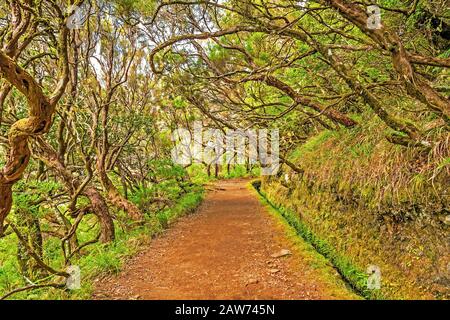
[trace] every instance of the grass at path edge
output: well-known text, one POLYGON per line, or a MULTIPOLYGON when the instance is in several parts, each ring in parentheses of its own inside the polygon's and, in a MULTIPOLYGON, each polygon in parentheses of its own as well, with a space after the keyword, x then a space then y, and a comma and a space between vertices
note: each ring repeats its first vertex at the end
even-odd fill
MULTIPOLYGON (((255 193, 261 202, 267 207, 269 212, 285 226, 287 235, 292 239, 292 235, 296 238, 300 237, 304 243, 308 244, 315 254, 312 258, 316 260, 321 257, 330 263, 337 271, 340 275, 342 279, 354 293, 358 297, 373 300, 379 300, 384 298, 378 291, 367 289, 367 283, 368 275, 363 271, 355 267, 346 257, 339 254, 332 245, 321 239, 310 230, 307 225, 302 222, 295 213, 289 211, 282 207, 273 204, 266 196, 264 192, 260 190, 259 180, 253 180, 248 184, 248 188, 255 193)), ((331 280, 332 274, 325 270, 323 262, 319 262, 322 264, 323 273, 326 278, 331 280)), ((300 244, 297 240, 296 245, 300 244)))

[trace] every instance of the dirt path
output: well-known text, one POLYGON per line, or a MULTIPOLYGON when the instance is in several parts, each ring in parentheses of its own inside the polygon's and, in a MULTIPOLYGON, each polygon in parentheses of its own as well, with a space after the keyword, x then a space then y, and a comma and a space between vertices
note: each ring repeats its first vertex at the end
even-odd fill
POLYGON ((304 249, 300 249, 286 235, 285 229, 267 210, 247 186, 248 180, 229 180, 218 182, 214 187, 196 213, 180 220, 163 235, 153 241, 148 248, 129 261, 120 275, 102 279, 95 290, 94 299, 337 299, 350 298, 355 297, 344 288, 335 275, 335 271, 325 265, 333 274, 332 279, 324 277, 323 266, 313 268, 310 257, 305 257, 304 249), (271 256, 283 249, 290 250, 292 254, 277 258, 271 256))

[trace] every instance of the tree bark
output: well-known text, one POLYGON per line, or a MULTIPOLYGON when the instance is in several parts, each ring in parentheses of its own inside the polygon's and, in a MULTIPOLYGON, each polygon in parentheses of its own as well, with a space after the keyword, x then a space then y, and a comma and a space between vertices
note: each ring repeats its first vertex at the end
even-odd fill
MULTIPOLYGON (((0 237, 4 232, 4 222, 12 207, 12 186, 21 179, 23 174, 29 163, 31 152, 28 146, 28 141, 30 137, 42 135, 48 132, 52 124, 52 119, 56 105, 64 93, 66 87, 69 80, 69 70, 67 46, 69 32, 64 22, 66 21, 61 21, 61 25, 58 37, 58 49, 59 63, 58 61, 59 78, 52 96, 48 98, 41 87, 31 75, 18 65, 16 61, 11 58, 14 54, 18 39, 25 32, 28 22, 20 26, 17 33, 14 33, 12 38, 4 51, 0 49, 0 75, 25 96, 27 100, 29 112, 27 118, 21 119, 16 122, 11 126, 8 137, 10 150, 8 156, 5 166, 0 170, 0 237)), ((24 15, 29 16, 28 12, 24 15)), ((17 11, 19 8, 13 8, 17 11)))
POLYGON ((28 141, 30 137, 46 133, 50 128, 55 107, 55 103, 51 103, 48 98, 44 95, 40 87, 31 76, 14 61, 0 50, 0 74, 19 90, 28 99, 29 112, 29 116, 14 123, 9 132, 9 144, 10 148, 8 158, 6 164, 0 172, 0 236, 3 232, 3 224, 12 207, 12 186, 21 179, 30 159, 31 153, 28 146, 28 141))
POLYGON ((92 210, 99 220, 101 233, 100 238, 100 242, 105 243, 113 241, 115 238, 115 229, 114 224, 109 212, 108 207, 105 200, 101 194, 93 187, 88 187, 83 193, 89 198, 92 208, 92 210))
POLYGON ((101 183, 107 195, 108 200, 116 207, 123 210, 128 213, 129 217, 134 220, 139 221, 143 220, 143 214, 139 208, 135 204, 128 200, 122 195, 120 193, 114 185, 108 176, 105 168, 103 164, 102 157, 100 157, 97 162, 97 169, 101 183))
MULTIPOLYGON (((16 213, 19 219, 19 225, 25 228, 27 231, 24 236, 24 240, 28 242, 28 246, 42 259, 43 253, 43 240, 39 221, 29 210, 23 209, 19 209, 16 213)), ((45 270, 39 266, 39 265, 29 254, 23 244, 19 240, 17 250, 17 257, 22 275, 23 275, 32 280, 34 280, 45 274, 45 270)))
MULTIPOLYGON (((78 190, 83 183, 71 173, 61 161, 60 157, 54 149, 48 143, 41 139, 37 139, 38 147, 34 154, 56 173, 57 178, 63 182, 68 192, 72 196, 76 196, 78 190)), ((81 194, 86 196, 89 200, 91 205, 92 213, 98 218, 101 232, 100 241, 104 243, 113 241, 115 238, 115 232, 114 223, 109 211, 108 207, 102 195, 92 186, 88 186, 81 191, 81 194)))

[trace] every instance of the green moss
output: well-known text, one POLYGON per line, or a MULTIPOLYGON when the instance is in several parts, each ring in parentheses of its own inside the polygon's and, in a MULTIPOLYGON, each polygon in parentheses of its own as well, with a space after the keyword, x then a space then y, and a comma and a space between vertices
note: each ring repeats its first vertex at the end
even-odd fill
MULTIPOLYGON (((114 274, 119 272, 126 260, 140 251, 150 242, 152 238, 160 233, 178 218, 193 211, 202 201, 204 192, 203 188, 197 186, 188 193, 181 196, 172 207, 161 212, 148 217, 145 225, 129 230, 123 230, 116 222, 116 240, 109 244, 96 243, 83 250, 81 256, 72 260, 71 264, 80 266, 82 279, 80 290, 66 291, 50 288, 42 289, 15 294, 11 299, 89 299, 93 291, 93 281, 102 274, 114 274)), ((17 247, 17 237, 10 236, 0 241, 0 297, 13 289, 25 285, 19 271, 15 256, 15 251, 17 247)), ((46 262, 51 264, 56 269, 64 269, 64 262, 60 252, 60 241, 55 238, 45 240, 44 255, 46 262)), ((98 229, 88 227, 92 221, 85 219, 80 227, 84 229, 82 242, 92 239, 97 234, 98 229)), ((45 282, 52 279, 44 279, 45 282)))
POLYGON ((366 273, 355 266, 347 257, 343 256, 328 242, 319 237, 304 223, 300 220, 296 214, 280 206, 273 204, 260 189, 260 182, 253 185, 264 200, 281 215, 290 226, 295 229, 299 236, 312 245, 316 251, 329 260, 338 271, 345 281, 359 294, 367 299, 384 299, 380 292, 367 289, 367 281, 368 277, 366 273))
POLYGON ((312 152, 317 149, 326 141, 332 137, 337 135, 337 131, 325 130, 314 136, 308 140, 300 147, 294 150, 288 158, 292 161, 300 160, 298 159, 303 155, 307 153, 312 152))
POLYGON ((263 204, 267 207, 268 211, 275 219, 278 224, 281 225, 287 238, 300 253, 302 258, 310 267, 316 271, 314 276, 317 281, 326 284, 326 293, 338 299, 350 299, 359 300, 364 298, 354 291, 337 272, 330 260, 316 250, 311 244, 300 237, 298 231, 293 227, 289 223, 275 206, 266 199, 258 190, 258 181, 254 181, 249 185, 249 189, 255 193, 263 204))

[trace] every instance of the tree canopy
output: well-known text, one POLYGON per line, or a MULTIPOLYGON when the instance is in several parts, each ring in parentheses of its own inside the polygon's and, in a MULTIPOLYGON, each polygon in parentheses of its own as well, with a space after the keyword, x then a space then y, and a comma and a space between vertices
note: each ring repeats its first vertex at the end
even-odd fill
MULTIPOLYGON (((116 0, 6 0, 0 5, 0 241, 17 247, 21 274, 31 279, 46 279, 48 275, 67 276, 63 269, 96 243, 110 244, 119 235, 158 221, 165 226, 167 217, 160 214, 183 197, 199 192, 199 177, 232 170, 230 163, 176 164, 170 157, 175 143, 170 134, 180 127, 193 131, 195 122, 225 131, 232 129, 278 129, 280 133, 280 159, 283 167, 276 179, 286 173, 308 185, 315 183, 349 193, 362 194, 381 211, 390 206, 436 204, 435 209, 424 209, 423 215, 448 213, 450 103, 449 99, 450 35, 449 9, 447 0, 362 1, 334 0, 301 1, 287 0, 116 0), (311 142, 345 134, 338 154, 313 154, 311 142)), ((0 287, 11 289, 19 287, 20 281, 16 279, 0 287)), ((245 169, 250 172, 255 166, 248 162, 245 169)))

